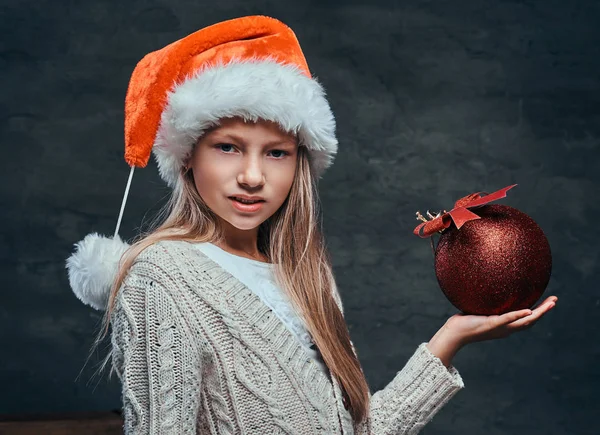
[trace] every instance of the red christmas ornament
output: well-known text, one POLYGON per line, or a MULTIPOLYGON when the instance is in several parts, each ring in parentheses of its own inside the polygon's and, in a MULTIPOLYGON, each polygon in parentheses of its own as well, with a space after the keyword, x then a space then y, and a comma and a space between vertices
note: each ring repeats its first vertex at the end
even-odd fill
POLYGON ((550 279, 552 264, 551 250, 548 241, 540 227, 527 215, 512 207, 488 203, 504 197, 516 184, 482 197, 478 192, 458 200, 450 212, 439 213, 428 221, 417 212, 418 219, 425 221, 415 228, 414 233, 423 238, 431 237, 436 233, 441 233, 437 246, 432 248, 434 252, 436 277, 444 294, 453 305, 465 314, 486 315, 502 314, 512 311, 531 308, 542 296, 550 279))

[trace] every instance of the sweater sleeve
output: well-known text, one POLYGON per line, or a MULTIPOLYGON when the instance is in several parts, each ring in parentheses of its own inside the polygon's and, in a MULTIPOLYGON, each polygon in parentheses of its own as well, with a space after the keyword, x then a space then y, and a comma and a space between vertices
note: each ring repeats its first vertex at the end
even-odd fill
MULTIPOLYGON (((454 395, 465 387, 461 376, 454 366, 446 367, 439 358, 432 354, 427 347, 427 343, 421 343, 406 364, 386 387, 373 394, 369 393, 370 399, 370 408, 368 417, 355 429, 356 435, 368 435, 417 434, 454 395)), ((343 305, 338 291, 334 284, 333 294, 335 300, 343 315, 343 305)), ((351 342, 353 353, 357 354, 353 343, 351 342)))
POLYGON ((465 386, 457 370, 452 366, 447 367, 434 355, 427 349, 426 344, 422 342, 403 368, 385 388, 370 396, 370 410, 368 418, 356 429, 356 435, 411 434, 417 434, 454 395, 465 386))
POLYGON ((113 366, 122 383, 122 393, 125 434, 195 434, 201 382, 201 354, 194 346, 195 341, 189 339, 190 332, 179 308, 173 298, 172 281, 157 267, 148 263, 136 262, 131 268, 118 294, 114 311, 111 316, 112 333, 111 337, 113 366))

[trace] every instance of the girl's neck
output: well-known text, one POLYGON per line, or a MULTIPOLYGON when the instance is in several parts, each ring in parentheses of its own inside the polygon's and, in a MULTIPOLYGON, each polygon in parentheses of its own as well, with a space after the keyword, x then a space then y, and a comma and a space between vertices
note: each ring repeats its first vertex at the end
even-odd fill
POLYGON ((229 253, 246 258, 253 260, 262 262, 269 263, 268 258, 257 249, 250 252, 246 252, 245 250, 232 248, 224 243, 215 243, 216 246, 229 253))

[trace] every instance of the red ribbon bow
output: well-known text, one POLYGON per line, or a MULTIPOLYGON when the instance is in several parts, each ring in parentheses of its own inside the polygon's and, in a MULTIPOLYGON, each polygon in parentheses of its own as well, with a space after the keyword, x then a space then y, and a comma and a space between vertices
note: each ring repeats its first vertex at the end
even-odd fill
POLYGON ((468 195, 458 200, 455 204, 452 210, 427 222, 423 222, 414 229, 413 233, 422 238, 426 238, 450 226, 453 221, 456 226, 459 230, 466 222, 482 218, 467 209, 477 207, 502 198, 506 197, 506 192, 518 184, 514 184, 482 197, 479 192, 468 195))

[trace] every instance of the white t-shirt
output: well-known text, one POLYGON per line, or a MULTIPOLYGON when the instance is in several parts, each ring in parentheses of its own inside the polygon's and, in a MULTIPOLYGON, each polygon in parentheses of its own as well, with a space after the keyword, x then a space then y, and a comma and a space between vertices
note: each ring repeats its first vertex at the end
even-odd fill
POLYGON ((275 313, 324 372, 327 373, 327 369, 308 332, 302 320, 295 312, 288 297, 275 282, 273 271, 273 264, 258 261, 232 254, 211 243, 196 243, 194 246, 249 288, 254 293, 275 313))

